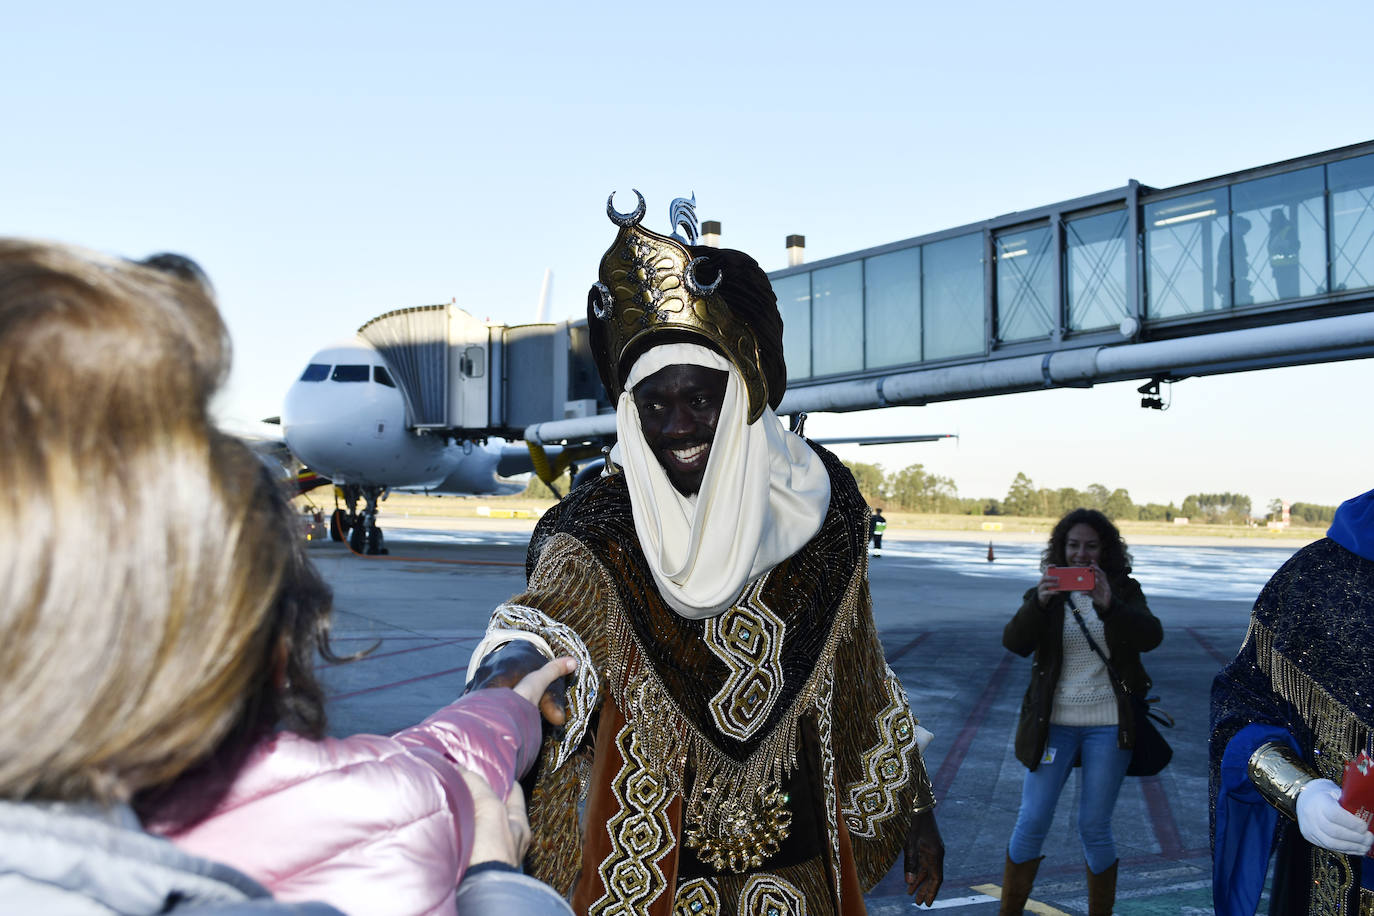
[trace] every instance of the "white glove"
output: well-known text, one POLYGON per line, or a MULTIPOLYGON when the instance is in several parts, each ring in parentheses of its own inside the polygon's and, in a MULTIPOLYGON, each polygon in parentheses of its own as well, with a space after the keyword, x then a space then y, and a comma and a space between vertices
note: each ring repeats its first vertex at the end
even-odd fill
POLYGON ((1309 843, 1336 853, 1352 855, 1363 855, 1369 851, 1374 838, 1363 819, 1344 809, 1339 802, 1340 788, 1329 779, 1316 779, 1306 784, 1299 793, 1296 806, 1298 824, 1301 834, 1309 843))

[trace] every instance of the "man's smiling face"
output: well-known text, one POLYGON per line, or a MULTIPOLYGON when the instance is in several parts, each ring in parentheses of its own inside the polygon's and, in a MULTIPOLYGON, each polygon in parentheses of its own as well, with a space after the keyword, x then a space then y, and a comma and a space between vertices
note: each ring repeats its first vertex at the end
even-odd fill
POLYGON ((665 470, 669 480, 677 490, 685 495, 696 494, 701 487, 723 402, 728 378, 727 372, 694 365, 670 365, 640 381, 633 389, 633 397, 646 443, 665 470))

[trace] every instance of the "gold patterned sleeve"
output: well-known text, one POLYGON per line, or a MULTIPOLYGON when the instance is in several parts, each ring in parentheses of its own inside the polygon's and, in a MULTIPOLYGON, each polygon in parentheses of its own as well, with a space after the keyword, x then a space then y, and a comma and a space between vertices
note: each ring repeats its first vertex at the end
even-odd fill
POLYGON ((833 705, 834 745, 842 814, 851 837, 862 886, 871 887, 885 875, 900 854, 913 814, 934 808, 936 801, 917 738, 917 721, 910 708, 904 688, 887 664, 873 619, 865 569, 855 572, 860 577, 858 614, 850 637, 836 649, 833 705))
POLYGON ((545 544, 524 592, 512 598, 493 613, 492 629, 515 628, 537 633, 557 652, 572 654, 580 661, 576 681, 568 693, 569 717, 563 735, 547 734, 527 807, 532 836, 526 862, 527 871, 568 896, 580 869, 583 833, 578 809, 586 791, 592 753, 586 732, 606 690, 607 662, 606 620, 619 604, 606 569, 581 542, 566 534, 555 534, 545 544))
POLYGON ((563 533, 549 538, 524 591, 496 608, 488 626, 488 635, 513 630, 536 634, 557 653, 576 657, 579 667, 568 694, 568 718, 553 767, 561 767, 581 743, 602 694, 606 655, 604 615, 616 598, 605 569, 581 542, 563 533))

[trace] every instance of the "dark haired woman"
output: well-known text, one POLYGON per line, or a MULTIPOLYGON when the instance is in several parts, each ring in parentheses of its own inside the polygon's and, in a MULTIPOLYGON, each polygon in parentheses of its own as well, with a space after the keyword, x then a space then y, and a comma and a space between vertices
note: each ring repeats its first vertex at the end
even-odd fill
POLYGON ((1086 864, 1090 916, 1110 916, 1115 898, 1117 859, 1111 827, 1112 810, 1131 757, 1135 729, 1128 692, 1143 694, 1151 685, 1139 655, 1160 645, 1162 626, 1151 613, 1139 584, 1129 576, 1131 559, 1117 527, 1101 512, 1079 508, 1057 522, 1042 557, 1042 578, 1025 593, 1022 605, 1003 631, 1003 646, 1023 657, 1034 652, 1031 680, 1021 708, 1015 743, 1016 756, 1027 768, 1017 820, 1007 849, 1001 914, 1020 914, 1030 893, 1057 803, 1072 766, 1081 761, 1081 786, 1078 825, 1086 864), (1091 591, 1057 591, 1058 580, 1047 573, 1048 566, 1093 568, 1095 581, 1091 591), (1093 644, 1107 656, 1125 689, 1117 685, 1093 644))

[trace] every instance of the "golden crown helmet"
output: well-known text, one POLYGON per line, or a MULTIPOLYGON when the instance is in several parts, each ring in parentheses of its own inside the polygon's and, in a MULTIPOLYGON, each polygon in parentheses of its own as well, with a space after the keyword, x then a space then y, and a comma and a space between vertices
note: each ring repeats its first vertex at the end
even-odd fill
POLYGON ((756 336, 749 326, 734 315, 718 291, 722 278, 720 274, 709 284, 698 283, 696 272, 711 256, 693 256, 687 247, 696 241, 695 199, 676 198, 669 207, 674 236, 659 235, 640 225, 646 210, 644 197, 636 189, 637 209, 627 214, 614 209, 614 192, 607 199, 607 215, 619 228, 615 240, 600 260, 599 281, 592 288, 590 299, 592 319, 603 323, 607 342, 606 364, 599 367, 612 402, 618 399, 632 364, 626 357, 636 357, 659 343, 679 342, 694 337, 702 338, 739 370, 747 393, 750 424, 760 417, 769 400, 756 336), (680 227, 687 237, 676 234, 680 227))

